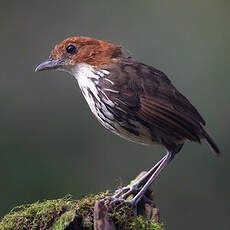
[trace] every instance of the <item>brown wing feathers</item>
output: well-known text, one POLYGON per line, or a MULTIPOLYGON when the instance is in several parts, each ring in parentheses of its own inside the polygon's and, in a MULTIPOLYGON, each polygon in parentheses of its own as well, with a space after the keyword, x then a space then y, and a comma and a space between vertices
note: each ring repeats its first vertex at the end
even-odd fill
MULTIPOLYGON (((197 111, 196 115, 196 116, 192 117, 192 113, 188 115, 188 111, 184 113, 177 111, 174 107, 170 106, 164 105, 157 101, 157 99, 150 96, 140 96, 141 107, 140 110, 140 114, 145 121, 153 124, 159 128, 164 132, 173 135, 177 138, 182 139, 186 138, 192 141, 200 142, 200 138, 205 138, 211 148, 217 155, 221 152, 215 143, 209 135, 204 129, 201 124, 202 122, 204 125, 204 121, 197 111)), ((196 111, 194 107, 193 113, 196 111)))
POLYGON ((155 123, 161 127, 166 133, 170 133, 175 135, 179 138, 184 139, 182 138, 186 138, 193 141, 200 142, 200 138, 197 134, 196 130, 200 128, 200 125, 196 123, 192 120, 187 117, 185 117, 173 109, 164 105, 161 104, 151 97, 141 96, 140 100, 141 104, 141 109, 140 113, 144 118, 145 116, 146 121, 150 123, 155 123))
MULTIPOLYGON (((176 89, 174 93, 175 94, 174 98, 176 98, 176 104, 174 105, 176 110, 180 112, 186 114, 186 116, 191 117, 189 118, 195 119, 201 123, 201 124, 205 125, 205 121, 195 107, 190 103, 188 99, 179 92, 176 89)), ((173 105, 173 101, 172 99, 172 103, 173 105)))

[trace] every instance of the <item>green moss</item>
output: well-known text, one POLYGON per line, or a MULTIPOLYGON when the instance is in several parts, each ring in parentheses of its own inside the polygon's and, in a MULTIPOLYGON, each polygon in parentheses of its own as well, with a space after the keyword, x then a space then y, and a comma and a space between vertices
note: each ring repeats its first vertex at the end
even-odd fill
POLYGON ((10 230, 39 229, 62 230, 66 228, 76 217, 81 219, 83 227, 88 228, 92 228, 93 218, 93 214, 94 204, 95 200, 100 200, 107 196, 110 193, 106 192, 104 193, 100 193, 96 195, 89 195, 85 197, 81 200, 73 201, 69 195, 63 198, 55 200, 49 200, 42 202, 36 202, 32 204, 27 205, 23 205, 15 207, 10 213, 3 217, 0 223, 0 230, 10 230))
POLYGON ((77 212, 80 214, 88 214, 93 212, 94 204, 96 200, 100 200, 104 198, 109 195, 109 191, 104 192, 106 193, 100 193, 95 195, 93 194, 87 196, 82 199, 77 201, 77 212))
POLYGON ((145 220, 143 216, 139 216, 136 218, 132 217, 132 220, 128 229, 137 230, 139 229, 144 230, 164 230, 163 226, 150 220, 145 220))
POLYGON ((89 228, 90 230, 93 226, 93 218, 94 208, 94 204, 96 200, 100 200, 104 198, 109 195, 109 191, 104 192, 106 193, 101 193, 94 195, 89 195, 82 199, 77 201, 76 208, 76 216, 81 217, 82 221, 82 226, 85 228, 89 228))
POLYGON ((22 205, 14 208, 9 214, 2 218, 0 225, 0 230, 14 230, 19 229, 17 230, 28 229, 49 229, 55 221, 59 219, 61 215, 75 206, 75 202, 71 200, 71 198, 69 195, 61 199, 53 200, 49 200, 42 202, 36 202, 32 204, 26 205, 22 205))
POLYGON ((133 213, 133 209, 127 204, 122 204, 124 205, 116 206, 111 210, 110 215, 110 216, 115 224, 116 225, 122 227, 119 229, 130 229, 130 224, 132 221, 133 213))
POLYGON ((75 210, 71 210, 66 212, 57 220, 58 221, 54 223, 50 229, 51 230, 62 230, 64 229, 74 220, 75 216, 75 210))
MULTIPOLYGON (((11 212, 1 219, 0 226, 0 230, 35 230, 39 229, 44 230, 63 230, 67 228, 67 226, 69 230, 71 225, 75 224, 83 229, 88 230, 93 229, 93 222, 94 204, 96 200, 100 200, 104 198, 109 195, 108 191, 104 193, 100 193, 96 195, 89 195, 80 200, 76 201, 72 200, 70 196, 67 196, 61 199, 53 200, 49 200, 42 202, 37 202, 29 205, 19 206, 13 209, 11 212)), ((120 204, 115 206, 109 210, 109 214, 116 226, 120 229, 126 230, 130 229, 139 230, 137 229, 146 230, 163 230, 162 226, 148 219, 148 220, 141 216, 135 218, 133 215, 133 209, 128 205, 124 204, 120 204)))
POLYGON ((140 216, 134 217, 133 213, 133 209, 128 205, 123 205, 119 207, 117 207, 112 210, 110 215, 116 225, 119 226, 119 229, 128 230, 132 229, 133 230, 164 230, 163 225, 159 223, 154 222, 153 220, 147 219, 146 219, 142 216, 140 216))

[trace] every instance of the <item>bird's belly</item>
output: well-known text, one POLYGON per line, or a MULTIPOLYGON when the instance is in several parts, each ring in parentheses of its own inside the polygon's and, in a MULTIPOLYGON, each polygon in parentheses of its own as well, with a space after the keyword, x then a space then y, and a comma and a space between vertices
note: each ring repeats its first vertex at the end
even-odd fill
POLYGON ((96 117, 101 124, 107 129, 120 136, 130 141, 149 145, 156 144, 152 137, 149 128, 141 124, 140 122, 134 121, 129 118, 124 114, 124 116, 120 116, 118 120, 117 116, 118 117, 114 110, 116 106, 104 93, 104 97, 99 97, 99 91, 95 84, 93 84, 91 80, 86 81, 85 79, 78 79, 79 85, 86 100, 92 112, 96 117))
POLYGON ((132 119, 125 118, 117 120, 113 113, 112 113, 110 109, 109 111, 106 104, 102 103, 96 102, 91 97, 87 98, 86 99, 91 110, 101 124, 107 129, 111 131, 117 135, 130 141, 142 144, 151 145, 156 143, 153 139, 151 134, 149 128, 143 125, 139 122, 131 120, 132 119))
POLYGON ((121 124, 115 124, 116 128, 116 130, 114 133, 121 137, 126 139, 130 141, 142 144, 149 145, 157 144, 157 142, 153 140, 152 136, 148 128, 144 126, 140 123, 138 122, 134 122, 136 123, 136 127, 134 129, 132 125, 131 127, 125 126, 126 127, 119 125, 121 124))

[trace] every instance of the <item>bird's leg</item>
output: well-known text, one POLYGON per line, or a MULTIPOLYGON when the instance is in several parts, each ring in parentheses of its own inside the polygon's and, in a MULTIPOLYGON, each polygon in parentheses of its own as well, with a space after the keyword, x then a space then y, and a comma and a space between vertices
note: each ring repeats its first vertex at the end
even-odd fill
POLYGON ((114 194, 113 198, 117 198, 121 196, 122 199, 125 199, 132 194, 137 192, 143 184, 145 184, 155 171, 159 166, 161 163, 166 157, 165 155, 158 163, 140 178, 136 181, 133 184, 131 181, 131 184, 120 189, 116 191, 115 196, 114 194))
POLYGON ((174 155, 173 153, 169 152, 167 152, 166 156, 162 159, 155 170, 151 176, 141 189, 137 194, 138 195, 135 195, 133 199, 129 201, 130 204, 134 206, 138 205, 137 204, 140 200, 145 194, 148 189, 159 174, 168 164, 172 159, 174 155))
POLYGON ((136 206, 140 199, 144 197, 146 192, 150 186, 159 174, 167 165, 172 159, 174 155, 173 153, 169 152, 167 152, 167 154, 151 169, 143 176, 137 181, 135 183, 125 187, 118 191, 114 196, 110 197, 111 201, 111 204, 121 201, 123 201, 129 203, 133 206, 136 206), (131 194, 134 196, 131 200, 126 200, 131 194), (137 191, 140 190, 139 192, 137 191))

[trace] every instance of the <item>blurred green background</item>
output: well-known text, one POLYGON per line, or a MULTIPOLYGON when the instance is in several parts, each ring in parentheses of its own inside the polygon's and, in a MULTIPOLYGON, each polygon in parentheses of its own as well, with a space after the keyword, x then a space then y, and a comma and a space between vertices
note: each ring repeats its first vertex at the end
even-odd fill
POLYGON ((176 0, 149 0, 85 1, 81 0, 61 1, 22 1, 2 1, 0 11, 0 23, 1 27, 0 46, 1 53, 0 98, 0 217, 16 205, 47 199, 53 199, 70 193, 77 199, 86 194, 115 188, 120 182, 127 183, 141 171, 151 168, 165 153, 165 149, 158 146, 148 147, 128 142, 104 129, 91 114, 75 80, 66 73, 56 72, 47 72, 35 73, 34 68, 41 62, 47 58, 52 47, 69 36, 78 35, 90 36, 122 45, 132 52, 137 60, 155 66, 166 73, 178 89, 190 99, 207 121, 207 129, 218 144, 223 153, 219 159, 212 154, 206 144, 200 145, 188 142, 181 152, 152 186, 156 194, 156 201, 161 211, 161 217, 169 230, 184 229, 188 230, 201 229, 230 229, 229 219, 230 215, 230 167, 229 141, 230 109, 229 103, 230 97, 230 2, 226 0, 196 0, 192 1, 176 0))

